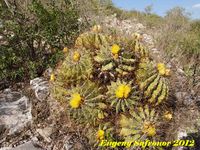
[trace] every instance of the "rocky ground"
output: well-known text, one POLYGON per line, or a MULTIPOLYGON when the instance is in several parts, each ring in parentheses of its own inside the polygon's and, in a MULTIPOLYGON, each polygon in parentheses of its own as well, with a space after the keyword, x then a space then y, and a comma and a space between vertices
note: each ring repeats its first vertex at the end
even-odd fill
MULTIPOLYGON (((15 86, 17 87, 11 87, 0 91, 0 150, 69 150, 78 149, 83 150, 92 149, 87 143, 87 139, 80 135, 81 133, 73 128, 69 120, 66 116, 63 109, 59 105, 50 95, 50 93, 48 77, 41 77, 31 80, 29 84, 20 83, 15 86)), ((196 138, 199 136, 197 128, 200 102, 200 94, 197 92, 199 87, 195 89, 188 88, 188 82, 184 72, 175 60, 171 60, 167 62, 167 64, 173 72, 171 79, 173 94, 171 96, 172 103, 175 107, 174 115, 177 121, 173 123, 173 128, 168 131, 170 131, 169 135, 174 134, 178 140, 194 133, 196 138)), ((163 52, 157 49, 154 45, 154 40, 151 33, 146 30, 146 27, 136 21, 125 20, 121 21, 117 19, 115 15, 105 18, 106 19, 100 22, 105 25, 109 29, 115 28, 119 33, 131 34, 134 32, 140 32, 143 36, 143 41, 152 53, 152 57, 154 57, 159 61, 163 61, 163 52)))

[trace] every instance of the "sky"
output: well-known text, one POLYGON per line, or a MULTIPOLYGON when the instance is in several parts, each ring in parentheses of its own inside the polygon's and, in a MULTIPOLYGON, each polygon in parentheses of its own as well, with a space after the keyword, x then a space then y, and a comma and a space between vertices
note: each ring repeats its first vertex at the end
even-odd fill
POLYGON ((166 14, 166 10, 167 11, 174 7, 179 6, 185 8, 187 12, 191 13, 191 17, 194 19, 200 19, 200 0, 112 0, 115 5, 116 6, 126 10, 131 10, 133 9, 143 11, 146 6, 151 5, 153 6, 153 13, 155 13, 161 16, 163 16, 166 14))

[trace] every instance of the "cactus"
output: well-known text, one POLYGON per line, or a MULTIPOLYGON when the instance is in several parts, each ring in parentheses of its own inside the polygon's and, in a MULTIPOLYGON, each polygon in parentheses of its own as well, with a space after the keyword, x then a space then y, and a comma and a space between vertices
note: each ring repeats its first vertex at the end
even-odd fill
POLYGON ((83 79, 87 79, 91 73, 92 71, 92 60, 90 59, 90 55, 87 51, 87 50, 83 48, 84 49, 78 49, 74 51, 71 50, 67 55, 62 65, 61 66, 60 70, 58 74, 57 80, 63 83, 68 84, 66 83, 70 84, 79 80, 83 79))
POLYGON ((163 118, 168 121, 172 120, 173 118, 173 114, 169 111, 165 111, 163 115, 163 118))
POLYGON ((108 100, 111 106, 111 107, 115 107, 116 113, 117 113, 121 110, 125 112, 128 109, 132 107, 137 103, 138 98, 136 94, 137 94, 136 88, 132 86, 131 82, 127 83, 126 82, 122 82, 119 80, 115 81, 117 82, 111 82, 111 84, 112 85, 108 86, 108 90, 107 94, 108 100))
POLYGON ((117 59, 118 63, 118 65, 116 69, 116 70, 119 74, 119 75, 123 77, 128 75, 131 76, 132 76, 132 75, 136 68, 137 59, 133 52, 131 50, 124 48, 122 48, 121 53, 119 55, 119 59, 117 59))
POLYGON ((133 51, 135 56, 138 56, 136 57, 140 60, 138 61, 149 59, 150 55, 149 57, 149 52, 147 48, 143 46, 141 42, 143 38, 140 34, 136 33, 135 33, 131 36, 133 37, 126 38, 123 42, 125 43, 127 49, 129 49, 133 51))
POLYGON ((90 139, 90 143, 94 145, 94 146, 98 146, 99 142, 101 142, 103 140, 113 141, 114 139, 114 134, 113 136, 114 131, 114 127, 113 124, 109 123, 110 122, 106 122, 102 125, 98 125, 100 126, 93 128, 89 128, 87 134, 86 132, 86 136, 90 139))
POLYGON ((167 101, 169 89, 167 79, 166 77, 170 75, 170 70, 162 63, 157 63, 150 59, 149 52, 141 43, 141 36, 135 33, 133 38, 122 37, 114 38, 109 38, 109 35, 103 34, 100 26, 95 26, 91 31, 81 34, 77 39, 75 43, 74 49, 63 48, 66 56, 65 60, 52 75, 50 81, 52 88, 51 92, 54 98, 58 100, 65 109, 71 120, 81 125, 82 128, 90 126, 89 127, 88 133, 85 133, 89 139, 89 141, 95 145, 103 139, 112 139, 116 142, 117 138, 124 139, 127 141, 133 141, 137 139, 140 139, 159 136, 156 131, 160 129, 158 125, 160 120, 168 122, 172 120, 172 112, 166 110, 158 109, 156 108, 164 103, 162 102, 167 101))
POLYGON ((158 64, 156 69, 151 62, 147 61, 142 61, 139 65, 139 67, 137 71, 136 72, 136 79, 140 89, 144 94, 145 98, 147 99, 149 103, 153 103, 153 104, 157 105, 161 103, 165 100, 167 99, 169 90, 168 88, 167 81, 166 81, 164 76, 168 76, 169 74, 169 69, 165 69, 167 68, 163 65, 165 64, 158 64))
POLYGON ((120 47, 119 45, 115 44, 111 45, 113 46, 108 46, 100 48, 100 50, 94 58, 96 65, 95 69, 96 68, 99 79, 100 78, 102 77, 104 82, 108 82, 110 80, 114 80, 119 76, 124 78, 126 76, 132 76, 135 69, 137 60, 136 59, 134 53, 132 53, 128 50, 120 47))
POLYGON ((156 131, 158 115, 155 111, 154 109, 149 109, 146 105, 144 109, 140 107, 137 111, 133 110, 130 111, 131 116, 130 118, 123 115, 121 117, 119 123, 121 127, 120 135, 124 137, 125 141, 134 142, 132 141, 139 140, 144 140, 148 138, 149 137, 153 137, 156 135, 156 131))
POLYGON ((92 31, 81 34, 77 39, 75 43, 75 47, 81 48, 85 47, 83 48, 90 49, 100 49, 100 47, 104 45, 108 45, 109 37, 101 33, 99 33, 101 29, 99 28, 101 27, 96 26, 91 29, 92 31))
POLYGON ((106 47, 101 47, 100 50, 94 58, 95 64, 95 68, 98 79, 100 79, 105 83, 109 81, 110 80, 115 80, 116 76, 115 72, 114 71, 115 67, 116 69, 116 64, 115 60, 112 55, 110 51, 108 49, 110 48, 106 47))
POLYGON ((72 88, 68 91, 69 95, 66 96, 67 106, 69 109, 69 115, 76 120, 83 123, 86 122, 86 123, 95 122, 98 117, 99 113, 99 110, 101 110, 101 108, 98 109, 100 101, 101 103, 103 99, 103 95, 101 94, 101 90, 96 84, 91 82, 92 81, 86 81, 81 84, 79 84, 75 87, 70 87, 72 88))

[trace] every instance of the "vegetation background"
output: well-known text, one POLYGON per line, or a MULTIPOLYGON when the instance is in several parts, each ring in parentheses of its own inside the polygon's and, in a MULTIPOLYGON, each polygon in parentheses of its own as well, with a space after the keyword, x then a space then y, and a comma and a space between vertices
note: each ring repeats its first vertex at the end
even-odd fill
MULTIPOLYGON (((153 13, 153 6, 147 6, 143 12, 135 10, 128 11, 116 7, 111 0, 27 0, 0 0, 0 90, 21 82, 29 83, 30 80, 43 75, 48 68, 55 69, 64 58, 63 48, 68 47, 69 49, 73 45, 76 38, 82 33, 89 30, 93 25, 98 24, 104 27, 102 20, 111 15, 115 14, 118 20, 129 20, 135 22, 141 23, 146 27, 144 32, 152 35, 155 41, 156 47, 162 54, 166 62, 172 61, 176 63, 170 67, 178 66, 183 74, 187 77, 187 84, 186 88, 191 89, 195 89, 196 95, 200 86, 200 20, 193 20, 184 8, 176 7, 168 11, 164 17, 159 16, 153 13)), ((175 120, 181 124, 183 119, 181 115, 186 115, 188 121, 193 114, 189 114, 187 109, 179 108, 175 115, 180 120, 175 120)), ((172 83, 175 87, 176 84, 172 79, 172 83)), ((46 103, 44 107, 46 109, 46 103)))

